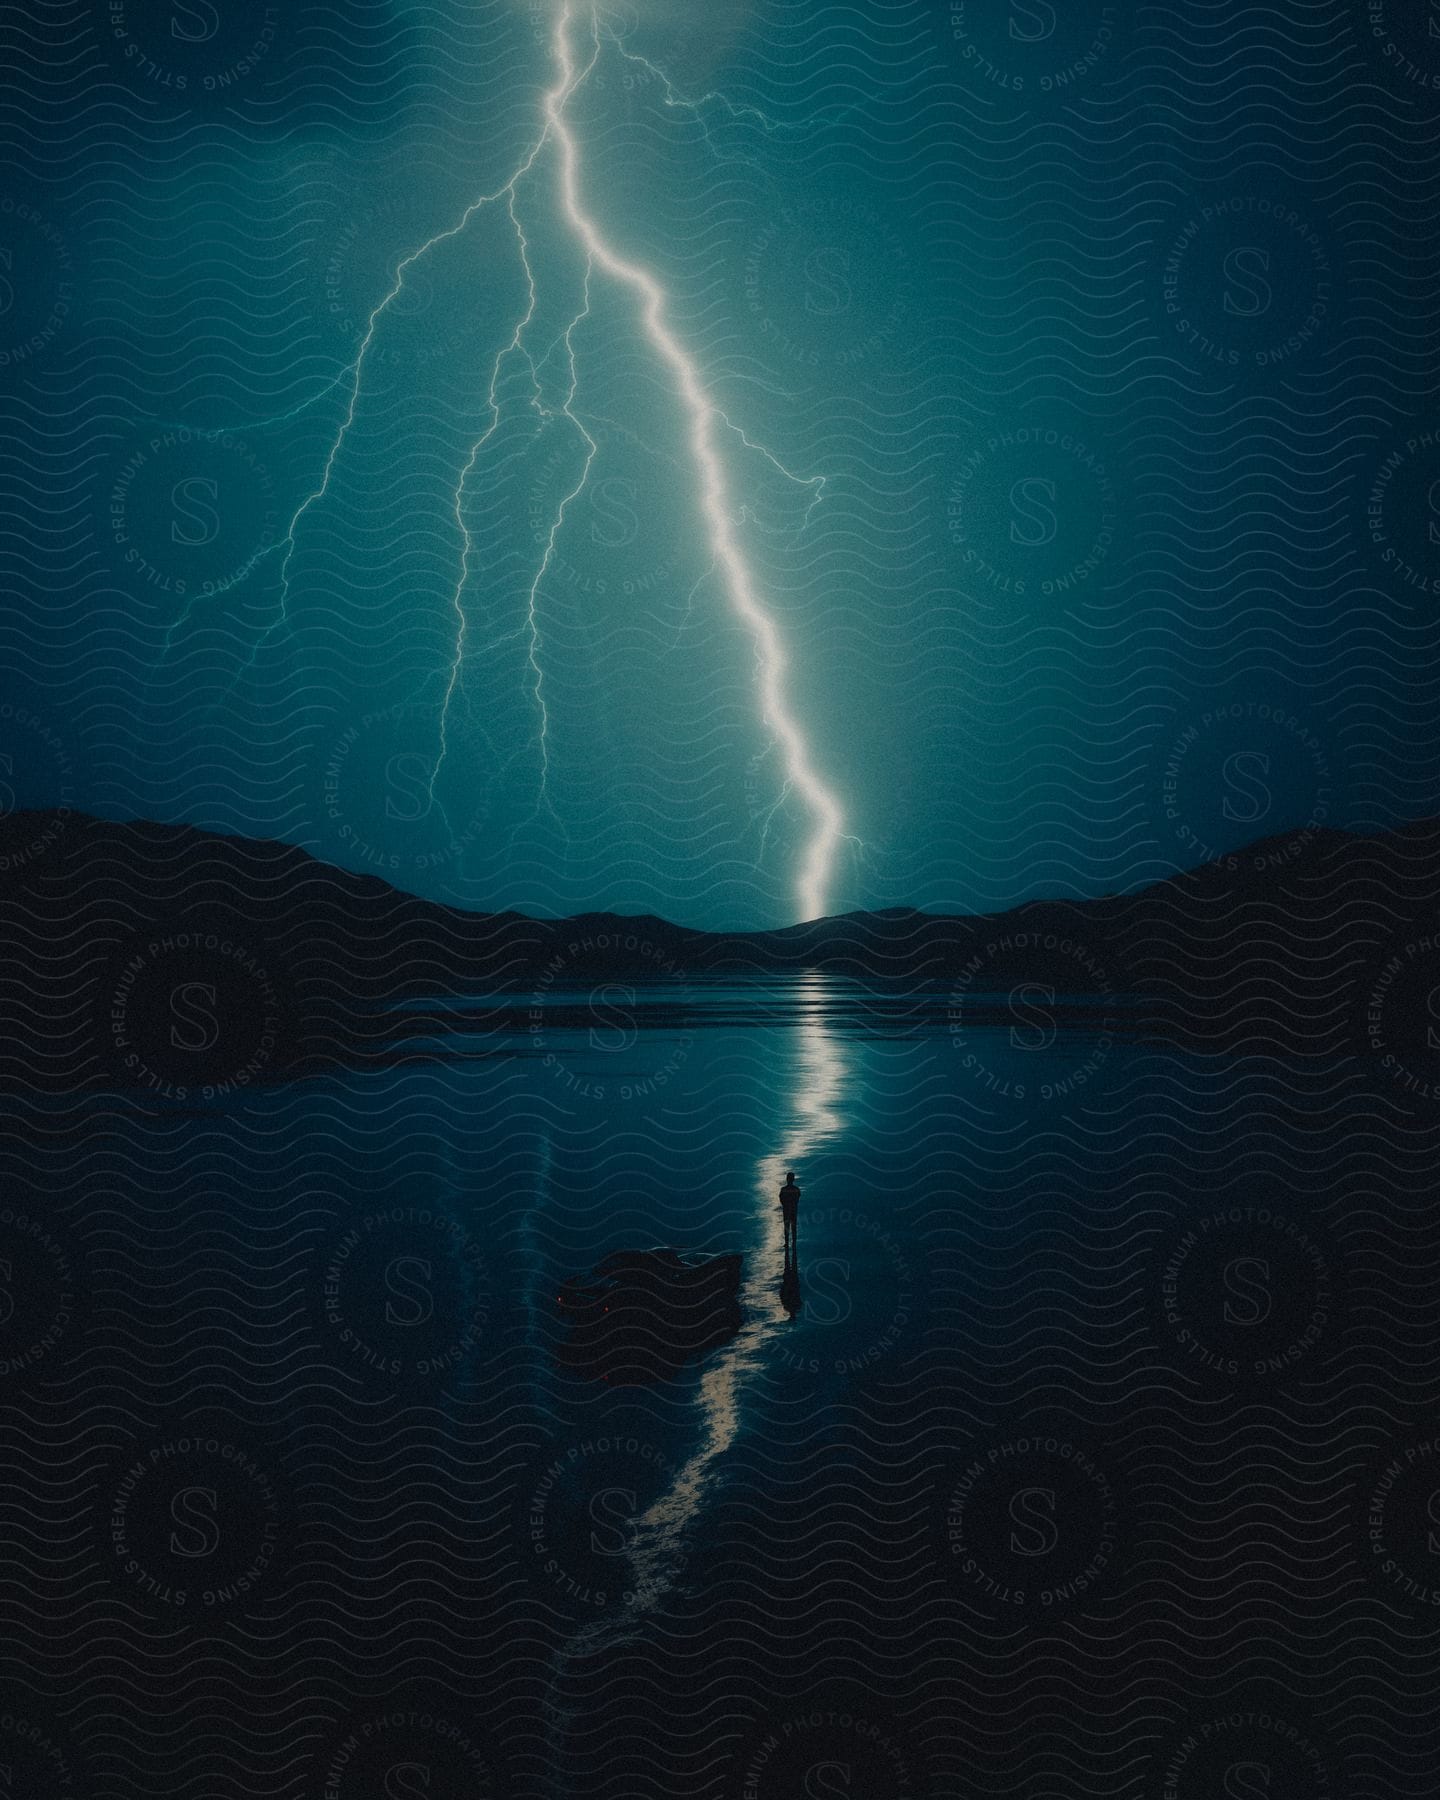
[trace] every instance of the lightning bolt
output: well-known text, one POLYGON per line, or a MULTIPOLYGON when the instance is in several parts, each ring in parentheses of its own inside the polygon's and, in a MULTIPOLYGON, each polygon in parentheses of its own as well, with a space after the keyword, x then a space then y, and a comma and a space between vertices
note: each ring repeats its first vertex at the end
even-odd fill
POLYGON ((570 385, 561 410, 573 423, 586 445, 584 464, 576 484, 559 502, 547 538, 543 555, 527 595, 527 624, 529 635, 529 661, 533 676, 533 691, 540 719, 541 780, 543 792, 549 769, 548 718, 543 695, 543 672, 540 660, 538 608, 539 590, 552 564, 559 536, 569 507, 585 488, 598 450, 597 442, 572 410, 578 388, 578 374, 573 335, 580 322, 589 315, 593 265, 587 261, 584 288, 584 307, 571 322, 564 335, 570 372, 570 385))
POLYGON ((532 381, 530 404, 545 423, 558 415, 568 419, 587 449, 576 485, 560 498, 550 525, 542 554, 527 592, 524 625, 491 641, 486 649, 493 649, 526 631, 529 640, 527 658, 539 723, 540 799, 560 826, 548 796, 549 756, 549 715, 545 700, 539 613, 539 592, 550 570, 569 507, 586 486, 600 446, 573 409, 580 382, 574 334, 590 313, 592 266, 586 262, 581 306, 538 364, 525 346, 525 336, 539 304, 526 236, 512 199, 510 208, 528 284, 529 302, 509 341, 494 363, 489 390, 490 424, 473 445, 456 487, 455 516, 462 535, 462 555, 451 603, 457 619, 455 647, 440 717, 439 750, 429 781, 430 799, 445 813, 435 789, 448 753, 449 712, 462 679, 467 652, 468 623, 463 596, 468 579, 474 542, 464 518, 465 489, 482 450, 500 423, 499 385, 505 360, 517 352, 525 357, 532 381), (569 375, 568 388, 557 410, 546 406, 540 373, 552 353, 563 343, 569 375))
POLYGON ((855 104, 808 114, 802 123, 788 124, 774 119, 757 107, 735 103, 724 93, 713 90, 693 98, 678 92, 667 73, 652 61, 629 48, 617 32, 607 29, 604 34, 625 60, 642 69, 661 86, 665 107, 690 112, 699 124, 706 144, 720 161, 743 161, 764 175, 762 166, 749 156, 727 155, 713 142, 703 111, 713 102, 733 121, 754 120, 769 134, 792 132, 799 134, 813 133, 821 126, 847 117, 855 111, 855 104))
POLYGON ((700 370, 671 327, 666 292, 651 272, 621 255, 609 242, 586 207, 581 193, 580 148, 566 116, 567 104, 598 56, 600 30, 597 7, 587 7, 594 50, 587 64, 578 65, 571 42, 576 10, 572 0, 560 0, 550 46, 558 79, 544 98, 545 136, 553 138, 558 151, 561 207, 590 265, 634 294, 644 331, 659 360, 669 370, 689 422, 689 442, 714 561, 731 606, 747 628, 755 650, 763 721, 782 747, 788 792, 800 796, 811 817, 811 832, 796 879, 795 896, 802 921, 822 916, 845 821, 836 797, 816 771, 805 736, 787 704, 784 687, 788 661, 779 630, 761 598, 737 531, 726 468, 717 443, 719 429, 735 429, 706 391, 700 370))
POLYGON ((463 598, 470 571, 473 541, 464 512, 467 485, 481 454, 502 420, 499 390, 505 364, 514 353, 525 355, 531 370, 535 403, 539 392, 538 372, 524 345, 525 333, 537 310, 538 298, 526 235, 515 208, 515 188, 525 168, 517 171, 507 197, 507 209, 516 234, 527 290, 527 303, 508 343, 501 349, 493 364, 488 393, 490 423, 472 445, 455 487, 454 512, 462 543, 459 571, 451 602, 456 618, 455 649, 440 714, 438 755, 429 780, 430 801, 436 802, 436 783, 448 753, 448 727, 451 706, 460 683, 467 651, 468 621, 463 598))
MULTIPOLYGON (((276 632, 289 622, 290 568, 296 549, 296 534, 306 514, 327 495, 340 453, 355 423, 366 361, 373 345, 380 321, 403 290, 408 270, 436 247, 463 234, 476 214, 504 199, 518 231, 519 227, 514 208, 515 192, 522 179, 533 168, 545 144, 546 133, 542 132, 501 187, 472 201, 453 225, 431 237, 408 253, 397 263, 391 286, 370 313, 355 356, 345 372, 351 376, 345 414, 329 449, 318 485, 303 499, 291 519, 285 535, 267 554, 282 552, 279 575, 281 594, 278 612, 251 646, 251 653, 226 693, 233 693, 244 673, 253 669, 260 650, 276 632)), ((492 382, 493 427, 498 421, 498 407, 492 382)), ((533 276, 530 282, 531 310, 534 304, 533 276)), ((497 362, 496 382, 504 355, 497 362)))
MULTIPOLYGON (((502 418, 501 382, 510 359, 522 357, 532 376, 530 403, 543 426, 563 416, 586 447, 580 477, 557 504, 526 598, 524 623, 486 646, 491 649, 523 632, 528 636, 527 661, 539 722, 540 794, 548 806, 549 729, 540 633, 540 598, 569 509, 584 490, 599 449, 575 408, 579 379, 574 334, 590 311, 592 281, 598 270, 633 296, 644 335, 671 379, 689 426, 689 450, 709 541, 710 565, 691 590, 686 613, 701 587, 716 575, 753 644, 762 721, 783 754, 784 780, 772 814, 797 796, 809 815, 810 828, 793 886, 798 917, 806 921, 824 914, 838 846, 846 835, 840 803, 814 766, 808 742, 786 699, 789 661, 779 628, 762 598, 739 534, 747 509, 735 505, 720 444, 721 431, 732 433, 789 480, 813 490, 804 525, 825 491, 824 476, 800 477, 730 420, 707 391, 701 370, 671 325, 668 296, 655 274, 621 254, 607 238, 581 198, 581 149, 566 110, 600 57, 602 29, 596 0, 578 0, 589 27, 589 60, 577 60, 573 45, 577 0, 558 0, 550 47, 556 79, 543 98, 541 128, 503 185, 471 202, 454 224, 418 245, 398 262, 388 290, 370 313, 353 361, 323 392, 349 376, 347 404, 316 485, 299 504, 284 536, 253 562, 279 554, 279 604, 228 691, 254 666, 262 646, 290 620, 290 570, 302 521, 329 493, 338 458, 355 423, 366 363, 381 321, 402 291, 408 271, 437 246, 461 235, 479 212, 503 201, 514 228, 527 292, 525 307, 493 365, 488 393, 489 422, 472 444, 455 486, 454 511, 461 547, 452 603, 456 635, 439 717, 439 744, 430 782, 431 800, 449 752, 449 724, 471 650, 465 596, 475 548, 465 515, 467 489, 502 418), (519 189, 550 143, 556 148, 560 207, 585 261, 583 305, 538 363, 525 342, 538 308, 536 282, 517 202, 519 189), (564 343, 569 386, 558 406, 546 403, 541 371, 550 354, 564 343)), ((698 102, 683 100, 656 66, 628 51, 608 32, 622 54, 663 81, 666 105, 699 108, 718 100, 734 118, 755 113, 709 93, 698 102)))

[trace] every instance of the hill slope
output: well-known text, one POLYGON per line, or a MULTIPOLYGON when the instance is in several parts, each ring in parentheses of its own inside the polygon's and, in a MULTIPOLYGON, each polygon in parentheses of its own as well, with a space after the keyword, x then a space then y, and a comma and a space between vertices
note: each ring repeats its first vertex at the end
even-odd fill
POLYGON ((822 970, 888 984, 947 983, 963 995, 1004 994, 1021 981, 1126 1004, 1129 1027, 1204 1045, 1327 1056, 1375 1048, 1371 1014, 1379 982, 1388 1024, 1422 1061, 1440 879, 1440 821, 1370 837, 1324 832, 1262 841, 1243 852, 1128 896, 1029 904, 994 917, 954 918, 903 910, 859 913, 761 933, 706 933, 652 918, 597 914, 559 921, 459 912, 395 890, 377 878, 336 869, 291 846, 151 823, 118 823, 58 812, 27 812, 0 819, 0 977, 9 1027, 0 1078, 46 1087, 118 1082, 206 1089, 281 1079, 313 1067, 394 1053, 400 1001, 443 995, 509 994, 517 1005, 602 979, 685 987, 710 976, 822 970))

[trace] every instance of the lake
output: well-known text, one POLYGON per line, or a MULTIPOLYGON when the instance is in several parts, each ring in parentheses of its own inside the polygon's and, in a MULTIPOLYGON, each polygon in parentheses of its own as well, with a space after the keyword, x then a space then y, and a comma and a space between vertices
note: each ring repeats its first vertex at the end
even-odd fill
POLYGON ((1382 1632, 1426 1629, 1425 1420, 1400 1417, 1384 1385, 1433 1353, 1388 1298, 1396 1261, 1421 1237, 1422 1126, 1360 1087, 1357 1071, 1204 1055, 1146 1042, 1124 1001, 876 986, 808 973, 767 981, 560 988, 409 1005, 384 1069, 250 1091, 224 1108, 185 1110, 118 1093, 19 1109, 28 1177, 61 1194, 51 1248, 30 1239, 29 1319, 60 1317, 48 1295, 78 1292, 30 1375, 72 1396, 66 1459, 35 1476, 31 1509, 80 1559, 64 1624, 124 1651, 92 1662, 87 1695, 125 1696, 125 1723, 81 1748, 102 1770, 146 1753, 148 1718, 193 1710, 196 1767, 229 1794, 240 1769, 296 1795, 951 1795, 1007 1790, 1050 1796, 1095 1783, 1159 1794, 1173 1759, 1182 1795, 1257 1757, 1304 1795, 1351 1756, 1311 1700, 1324 1649, 1306 1635, 1311 1615, 1382 1632), (567 1363, 560 1293, 612 1253, 662 1247, 696 1258, 741 1255, 738 1328, 666 1379, 635 1385, 567 1363), (1394 1580, 1363 1550, 1386 1457, 1399 1458, 1384 1517, 1394 1580), (787 1268, 776 1191, 791 1167, 802 1185, 796 1255, 787 1268), (1274 1703, 1220 1726, 1238 1682, 1274 1703), (169 1698, 183 1660, 192 1699, 169 1698))

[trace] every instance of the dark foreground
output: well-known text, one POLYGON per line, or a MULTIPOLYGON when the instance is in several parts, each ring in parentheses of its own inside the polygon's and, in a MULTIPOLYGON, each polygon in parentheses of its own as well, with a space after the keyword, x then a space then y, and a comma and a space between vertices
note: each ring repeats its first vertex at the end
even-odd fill
POLYGON ((1433 1538, 1440 1507, 1440 1229, 1430 1004, 1431 836, 1307 844, 1262 891, 1213 871, 1155 895, 1006 922, 842 921, 831 950, 750 944, 746 968, 704 943, 645 981, 621 963, 546 970, 564 947, 620 925, 478 927, 268 846, 71 822, 75 863, 37 864, 8 890, 13 1036, 0 1161, 0 1350, 6 1412, 5 1767, 15 1794, 544 1797, 1047 1796, 1422 1796, 1433 1781, 1440 1603, 1433 1538), (784 1257, 774 1188, 791 1158, 804 1185, 795 1258, 784 1257), (1088 936, 1108 906, 1129 934, 1088 936))

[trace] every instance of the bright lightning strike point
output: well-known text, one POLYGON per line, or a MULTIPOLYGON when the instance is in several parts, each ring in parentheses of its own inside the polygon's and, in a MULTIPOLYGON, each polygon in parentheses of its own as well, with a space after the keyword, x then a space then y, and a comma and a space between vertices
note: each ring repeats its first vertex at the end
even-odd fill
POLYGON ((551 41, 558 80, 545 97, 546 137, 553 137, 559 151, 561 199, 564 211, 591 264, 636 294, 646 335, 663 363, 670 369, 690 421, 690 442, 716 566, 721 570, 729 601, 750 632, 756 650, 763 718, 783 748, 787 790, 799 795, 812 817, 812 830, 796 881, 796 897, 802 921, 823 916, 844 820, 836 798, 814 768, 806 738, 786 703, 783 687, 787 661, 778 628, 762 602, 733 523, 729 484, 716 441, 717 427, 730 424, 707 394, 697 365, 675 335, 668 321, 666 293, 651 273, 617 253, 586 210, 580 195, 580 150, 565 116, 566 106, 598 56, 600 26, 595 6, 588 8, 595 53, 584 69, 577 69, 570 39, 575 10, 571 0, 561 0, 551 41))

